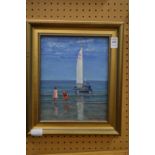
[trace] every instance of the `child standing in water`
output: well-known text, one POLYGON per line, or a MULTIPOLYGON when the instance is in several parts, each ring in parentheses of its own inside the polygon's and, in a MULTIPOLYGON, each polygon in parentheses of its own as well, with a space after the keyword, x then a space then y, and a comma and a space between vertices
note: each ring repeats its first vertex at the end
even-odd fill
POLYGON ((58 115, 58 109, 57 105, 58 93, 57 87, 54 87, 53 94, 54 107, 54 111, 55 115, 58 115))
POLYGON ((54 87, 53 94, 53 99, 55 105, 58 98, 58 92, 57 87, 54 87))
POLYGON ((62 95, 63 93, 63 97, 64 101, 68 101, 69 97, 68 93, 65 91, 63 91, 62 95))
POLYGON ((69 96, 67 92, 68 91, 64 91, 62 92, 64 103, 63 101, 64 110, 66 113, 69 109, 68 101, 69 97, 69 96))

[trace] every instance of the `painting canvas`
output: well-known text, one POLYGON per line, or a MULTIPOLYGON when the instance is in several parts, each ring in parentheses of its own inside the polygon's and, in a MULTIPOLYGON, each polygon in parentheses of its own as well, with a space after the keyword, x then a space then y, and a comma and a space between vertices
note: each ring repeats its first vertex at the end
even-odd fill
POLYGON ((107 121, 108 111, 108 61, 109 41, 109 37, 101 36, 61 36, 45 35, 41 35, 40 38, 40 120, 44 122, 48 121, 63 122, 98 122, 107 121))

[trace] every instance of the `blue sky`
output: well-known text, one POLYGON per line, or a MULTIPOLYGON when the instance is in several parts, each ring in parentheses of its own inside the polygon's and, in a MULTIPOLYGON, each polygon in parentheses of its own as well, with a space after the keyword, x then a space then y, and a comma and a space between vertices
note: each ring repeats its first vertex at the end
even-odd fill
POLYGON ((76 78, 76 61, 78 53, 81 47, 83 48, 84 70, 84 79, 87 80, 107 81, 108 75, 107 76, 108 70, 108 54, 109 42, 108 37, 86 37, 54 36, 41 36, 41 80, 75 80, 76 78))

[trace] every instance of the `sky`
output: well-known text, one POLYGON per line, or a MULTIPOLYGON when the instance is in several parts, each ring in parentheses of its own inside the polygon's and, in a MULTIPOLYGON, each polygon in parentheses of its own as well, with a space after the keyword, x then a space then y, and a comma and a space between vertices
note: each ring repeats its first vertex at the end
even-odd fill
POLYGON ((40 46, 41 52, 41 80, 76 80, 76 65, 78 53, 81 47, 83 48, 83 53, 84 73, 84 80, 105 81, 107 81, 108 77, 108 55, 109 41, 108 37, 96 37, 92 36, 88 37, 66 36, 49 36, 45 35, 47 36, 41 36, 40 46))

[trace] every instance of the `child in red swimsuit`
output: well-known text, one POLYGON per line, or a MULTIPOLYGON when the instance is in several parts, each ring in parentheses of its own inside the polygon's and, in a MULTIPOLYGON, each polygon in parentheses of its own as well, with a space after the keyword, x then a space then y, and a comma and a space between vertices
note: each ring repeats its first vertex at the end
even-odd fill
POLYGON ((63 98, 66 102, 69 98, 69 97, 66 91, 63 91, 63 98))
POLYGON ((69 97, 69 96, 67 92, 65 91, 62 92, 64 103, 63 101, 64 110, 66 113, 69 109, 68 101, 69 97))

